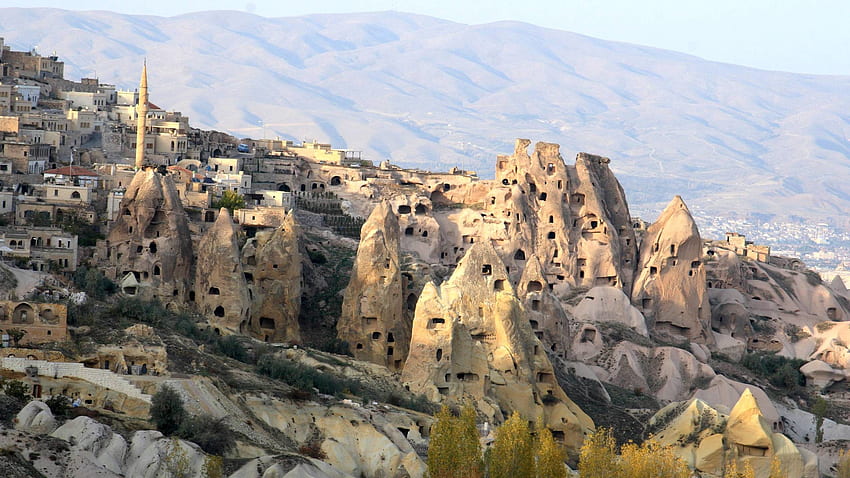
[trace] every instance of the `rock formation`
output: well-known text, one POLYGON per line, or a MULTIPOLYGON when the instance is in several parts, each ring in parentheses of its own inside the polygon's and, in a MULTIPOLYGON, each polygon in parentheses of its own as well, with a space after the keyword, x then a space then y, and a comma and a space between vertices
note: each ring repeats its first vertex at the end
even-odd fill
POLYGON ((248 284, 247 292, 252 302, 249 324, 247 328, 253 336, 265 341, 278 342, 299 342, 301 338, 298 318, 301 308, 303 255, 301 251, 300 230, 296 222, 294 213, 290 211, 277 229, 271 232, 261 232, 243 248, 242 254, 245 265, 244 276, 248 284))
POLYGON ((210 324, 219 334, 246 333, 247 320, 250 316, 251 303, 244 273, 241 264, 237 230, 226 208, 221 208, 219 215, 212 227, 203 235, 198 246, 194 298, 201 313, 208 318, 210 324))
POLYGON ((566 351, 569 347, 570 333, 570 321, 560 301, 555 297, 551 291, 542 266, 536 255, 530 255, 517 286, 517 294, 522 300, 529 323, 535 335, 544 345, 547 349, 563 359, 566 351))
POLYGON ((741 471, 747 462, 759 477, 768 477, 773 457, 779 461, 784 476, 789 478, 818 477, 817 457, 808 451, 798 448, 784 435, 775 431, 773 425, 763 416, 760 405, 750 390, 746 388, 727 417, 700 399, 693 399, 688 402, 673 403, 662 409, 651 419, 649 425, 662 445, 668 445, 695 470, 715 476, 722 476, 726 467, 734 460, 741 471))
POLYGON ((640 269, 632 291, 632 300, 652 322, 655 333, 676 340, 692 341, 702 343, 713 343, 713 337, 709 331, 711 312, 708 300, 705 272, 701 261, 702 243, 696 224, 681 197, 676 196, 647 231, 640 248, 640 269))
POLYGON ((479 242, 470 248, 449 280, 440 287, 430 284, 425 287, 417 305, 409 355, 401 377, 412 392, 425 394, 431 400, 459 403, 468 398, 490 419, 499 420, 516 409, 526 418, 543 417, 544 423, 574 451, 580 447, 585 433, 593 429, 593 422, 567 396, 556 381, 554 372, 540 341, 536 337, 523 308, 511 285, 504 265, 493 247, 487 242, 479 242))
POLYGON ((575 166, 566 166, 556 144, 538 142, 532 155, 526 153, 530 140, 519 139, 512 156, 498 156, 496 172, 496 186, 485 201, 490 217, 499 221, 498 228, 489 228, 489 236, 505 262, 514 281, 519 277, 528 257, 533 253, 541 262, 555 293, 564 293, 574 286, 588 288, 598 285, 609 285, 630 290, 637 252, 635 239, 623 190, 608 167, 609 159, 582 153, 577 156, 575 166))
POLYGON ((361 238, 348 286, 345 290, 341 316, 337 328, 339 338, 348 342, 355 358, 383 365, 395 370, 400 370, 407 356, 411 325, 405 318, 403 311, 402 281, 399 258, 399 229, 398 220, 388 203, 382 202, 372 212, 362 228, 361 238))
POLYGON ((171 178, 151 169, 145 169, 136 173, 126 191, 120 204, 119 213, 107 237, 104 261, 108 264, 107 273, 120 282, 124 293, 148 299, 158 299, 167 305, 178 307, 187 302, 192 280, 193 252, 187 217, 171 178))

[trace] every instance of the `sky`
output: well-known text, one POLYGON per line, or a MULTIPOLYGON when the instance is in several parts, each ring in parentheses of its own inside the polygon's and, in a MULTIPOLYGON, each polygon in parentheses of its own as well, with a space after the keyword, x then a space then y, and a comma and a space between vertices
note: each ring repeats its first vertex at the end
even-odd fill
POLYGON ((79 10, 110 10, 122 13, 170 16, 204 10, 240 10, 267 17, 284 17, 318 13, 343 13, 393 10, 428 15, 467 24, 478 24, 506 20, 515 20, 604 39, 657 47, 692 54, 706 59, 766 69, 804 73, 850 75, 850 29, 846 26, 850 13, 850 0, 524 0, 309 0, 143 0, 116 2, 112 0, 75 0, 70 7, 67 0, 2 0, 1 7, 49 7, 79 10))

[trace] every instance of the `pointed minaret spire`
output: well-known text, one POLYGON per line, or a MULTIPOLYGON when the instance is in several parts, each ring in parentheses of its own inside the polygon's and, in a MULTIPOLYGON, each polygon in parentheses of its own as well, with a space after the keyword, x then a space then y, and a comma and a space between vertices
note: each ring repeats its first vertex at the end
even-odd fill
POLYGON ((136 170, 140 170, 143 166, 144 162, 146 122, 146 118, 148 111, 148 90, 147 83, 146 60, 144 60, 140 82, 138 103, 136 108, 137 114, 137 125, 136 148, 135 166, 136 170))

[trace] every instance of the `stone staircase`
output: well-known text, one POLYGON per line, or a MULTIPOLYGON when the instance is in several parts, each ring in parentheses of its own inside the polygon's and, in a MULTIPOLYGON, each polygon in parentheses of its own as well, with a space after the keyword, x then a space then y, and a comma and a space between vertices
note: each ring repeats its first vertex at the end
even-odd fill
POLYGON ((53 362, 20 358, 9 357, 0 359, 0 367, 18 372, 25 373, 27 368, 34 367, 38 369, 38 375, 56 378, 65 377, 81 379, 101 387, 118 392, 143 401, 147 403, 151 403, 151 395, 145 394, 128 380, 122 376, 108 370, 89 368, 80 363, 64 362, 53 362))

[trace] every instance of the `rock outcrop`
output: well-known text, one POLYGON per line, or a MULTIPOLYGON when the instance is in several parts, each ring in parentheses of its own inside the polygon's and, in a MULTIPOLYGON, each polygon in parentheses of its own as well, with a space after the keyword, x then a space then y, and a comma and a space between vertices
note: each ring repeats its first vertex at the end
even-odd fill
POLYGON ((345 290, 341 316, 337 326, 339 338, 348 342, 355 358, 383 365, 395 370, 401 369, 407 356, 411 325, 406 319, 403 310, 402 282, 399 252, 399 229, 398 220, 388 203, 382 202, 372 212, 361 230, 361 238, 348 286, 345 290))
POLYGON ((640 266, 632 293, 632 301, 652 323, 655 333, 673 340, 712 343, 714 339, 709 330, 711 311, 708 299, 705 271, 702 264, 702 242, 696 225, 687 207, 680 197, 676 196, 665 209, 656 222, 648 228, 640 249, 640 266))
POLYGON ((607 158, 582 153, 577 156, 575 166, 566 166, 559 152, 559 145, 539 142, 530 156, 527 151, 530 140, 518 139, 513 156, 498 156, 496 178, 497 185, 484 201, 489 214, 484 223, 493 227, 482 227, 481 236, 492 239, 514 282, 519 278, 529 256, 536 255, 543 266, 552 288, 557 293, 565 293, 574 287, 590 288, 601 284, 630 289, 634 272, 637 250, 624 193, 609 167, 607 158))
POLYGON ((126 191, 120 205, 118 215, 108 234, 101 260, 106 264, 107 275, 118 281, 123 293, 149 299, 158 299, 167 306, 180 307, 188 301, 193 277, 193 248, 186 214, 171 178, 152 169, 145 169, 136 173, 126 191))
POLYGON ((570 451, 576 451, 582 444, 584 435, 593 429, 592 420, 574 404, 557 383, 553 368, 531 326, 520 301, 515 294, 504 265, 494 248, 487 242, 479 242, 470 248, 449 280, 439 287, 427 284, 417 304, 409 355, 401 379, 414 393, 423 393, 431 400, 458 403, 471 398, 481 412, 491 420, 500 421, 506 414, 517 411, 526 418, 541 417, 556 436, 562 437, 570 451))
POLYGON ((229 212, 226 208, 221 208, 218 217, 213 225, 202 237, 198 246, 194 297, 198 308, 217 332, 223 334, 245 333, 248 319, 250 315, 251 304, 246 279, 241 263, 237 229, 232 222, 229 212))
POLYGON ((258 233, 252 242, 243 248, 243 259, 246 263, 245 274, 248 284, 248 292, 253 302, 251 317, 248 328, 252 335, 262 340, 276 342, 299 342, 301 338, 298 319, 301 309, 303 259, 301 248, 300 231, 293 212, 289 211, 280 226, 273 231, 258 233))
POLYGON ((727 417, 700 399, 693 399, 688 402, 672 403, 658 412, 650 421, 649 425, 658 441, 663 445, 668 445, 694 469, 712 476, 723 476, 725 468, 734 461, 740 471, 748 464, 752 467, 757 477, 767 477, 770 473, 771 462, 774 458, 779 461, 784 476, 791 478, 814 478, 818 476, 817 457, 796 447, 790 439, 774 430, 774 426, 763 416, 759 403, 747 388, 741 395, 727 417))
POLYGON ((34 434, 48 434, 54 431, 58 425, 49 407, 43 402, 39 400, 35 400, 28 402, 17 415, 15 421, 15 429, 34 434))

